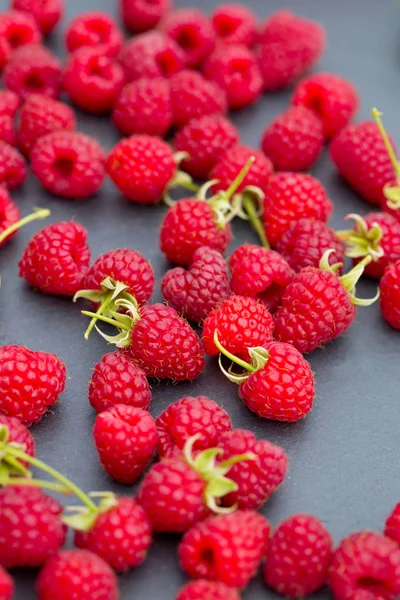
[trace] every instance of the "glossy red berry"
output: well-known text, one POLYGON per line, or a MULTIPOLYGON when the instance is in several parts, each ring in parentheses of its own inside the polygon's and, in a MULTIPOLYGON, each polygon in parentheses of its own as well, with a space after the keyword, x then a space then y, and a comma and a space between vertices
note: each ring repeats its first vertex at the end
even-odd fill
POLYGON ((400 260, 395 263, 390 264, 386 269, 380 283, 380 306, 383 317, 393 328, 400 329, 400 260))
POLYGON ((22 155, 15 148, 4 142, 0 142, 0 184, 7 188, 8 190, 12 190, 22 185, 27 177, 27 167, 26 162, 22 155))
POLYGON ((195 68, 200 66, 205 59, 209 56, 213 49, 215 44, 215 35, 211 24, 208 18, 199 10, 195 8, 184 8, 174 11, 167 15, 161 24, 162 31, 172 39, 180 48, 183 54, 185 66, 189 68, 195 68))
POLYGON ((238 44, 253 48, 258 40, 258 30, 259 26, 255 14, 245 5, 238 3, 226 3, 219 6, 215 9, 211 16, 211 20, 217 40, 220 44, 238 44))
POLYGON ((63 16, 64 10, 64 0, 47 0, 44 2, 39 2, 36 0, 12 0, 12 8, 30 13, 37 23, 43 35, 46 36, 53 31, 63 16))
POLYGON ((227 150, 221 157, 215 166, 211 174, 211 180, 219 180, 213 186, 214 193, 221 190, 226 190, 246 163, 247 163, 252 156, 255 159, 244 179, 238 188, 238 192, 242 191, 249 186, 254 186, 258 188, 263 192, 267 189, 270 176, 272 175, 273 169, 271 161, 261 152, 245 145, 238 144, 227 150))
POLYGON ((3 80, 5 87, 19 95, 24 100, 32 94, 39 94, 57 99, 61 91, 62 75, 62 66, 58 58, 47 49, 40 45, 28 44, 30 45, 22 46, 13 52, 8 63, 4 69, 3 80))
POLYGON ((179 592, 175 600, 240 600, 238 593, 235 589, 231 588, 220 582, 214 582, 202 579, 198 579, 185 585, 179 592))
POLYGON ((6 65, 12 54, 16 49, 25 45, 40 43, 42 38, 39 28, 33 16, 20 10, 11 10, 0 13, 0 70, 6 65))
MULTIPOLYGON (((1 185, 0 190, 0 233, 1 233, 20 220, 21 214, 17 205, 11 198, 5 188, 1 185)), ((17 233, 17 230, 7 237, 4 241, 0 243, 0 248, 4 245, 14 237, 17 233)))
POLYGON ((180 71, 184 68, 184 56, 178 45, 170 38, 160 31, 151 31, 137 36, 128 41, 124 46, 119 56, 119 60, 124 70, 127 82, 132 81, 145 77, 168 77, 180 71))
POLYGON ((168 13, 172 6, 172 0, 153 0, 149 3, 148 0, 120 0, 120 9, 125 26, 133 33, 139 33, 154 29, 159 23, 164 16, 168 13))
MULTIPOLYGON (((10 443, 15 444, 28 455, 35 456, 35 443, 34 439, 26 426, 22 424, 21 419, 13 416, 5 416, 0 414, 0 431, 3 425, 3 427, 7 428, 8 434, 7 442, 10 443)), ((1 404, 0 406, 0 411, 1 413, 1 404)))
POLYGON ((116 23, 109 14, 101 11, 95 11, 78 14, 70 23, 67 29, 65 40, 68 52, 74 52, 83 47, 93 47, 97 49, 99 56, 107 56, 114 58, 118 56, 123 44, 123 36, 116 23))

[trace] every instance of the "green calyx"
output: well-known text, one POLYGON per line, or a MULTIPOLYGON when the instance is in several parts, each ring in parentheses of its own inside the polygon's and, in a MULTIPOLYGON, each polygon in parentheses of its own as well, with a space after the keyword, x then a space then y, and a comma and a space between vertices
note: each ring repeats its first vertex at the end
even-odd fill
POLYGON ((35 220, 39 220, 47 218, 52 212, 48 209, 34 208, 31 214, 23 218, 6 229, 0 233, 0 244, 7 240, 10 235, 21 228, 25 225, 35 220))
POLYGON ((394 170, 395 176, 397 183, 396 185, 389 184, 385 185, 383 192, 387 200, 387 206, 394 210, 400 210, 400 164, 397 158, 393 147, 381 120, 382 114, 377 108, 373 108, 371 112, 375 119, 383 141, 394 170))
POLYGON ((262 347, 256 347, 248 349, 251 361, 250 363, 239 358, 231 353, 223 347, 219 340, 217 330, 214 331, 213 341, 220 353, 219 358, 219 365, 221 370, 229 380, 235 383, 240 384, 247 380, 251 374, 263 368, 267 364, 269 357, 268 351, 262 347), (233 362, 227 371, 222 364, 222 355, 229 359, 233 362), (235 365, 241 367, 244 373, 238 374, 233 369, 235 365))
POLYGON ((174 189, 181 187, 195 193, 199 192, 199 186, 194 183, 192 177, 187 173, 178 169, 181 162, 186 159, 189 158, 189 154, 185 152, 178 152, 174 154, 174 158, 177 168, 173 177, 169 183, 164 193, 163 197, 164 203, 171 207, 175 202, 171 197, 170 192, 174 189))
POLYGON ((336 231, 337 237, 345 242, 347 247, 346 256, 353 258, 361 258, 366 256, 370 256, 372 260, 376 261, 385 254, 380 244, 382 240, 383 234, 381 227, 377 223, 373 223, 369 229, 365 220, 359 214, 348 214, 345 219, 353 219, 355 222, 355 228, 351 230, 336 231))

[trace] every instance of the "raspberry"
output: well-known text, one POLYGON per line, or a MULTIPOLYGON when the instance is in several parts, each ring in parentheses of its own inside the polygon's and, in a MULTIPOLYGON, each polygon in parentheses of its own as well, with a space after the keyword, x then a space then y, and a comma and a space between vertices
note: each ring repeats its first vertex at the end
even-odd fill
POLYGON ((171 77, 169 82, 170 86, 174 125, 179 128, 184 126, 192 120, 211 115, 226 114, 227 110, 227 103, 226 94, 218 84, 204 78, 200 73, 188 70, 184 70, 171 77))
POLYGON ((225 45, 238 44, 253 48, 258 40, 258 24, 257 19, 253 12, 244 5, 237 3, 221 4, 211 15, 211 20, 217 40, 225 45))
POLYGON ((0 414, 17 418, 24 424, 28 426, 39 421, 50 406, 55 404, 59 395, 64 391, 66 378, 66 368, 56 355, 43 352, 32 351, 23 346, 10 345, 0 347, 0 414))
POLYGON ((64 74, 63 82, 64 88, 70 99, 76 106, 87 112, 99 115, 109 113, 113 108, 123 88, 124 82, 124 73, 122 67, 115 61, 102 53, 99 47, 83 47, 70 56, 64 74))
POLYGON ((19 95, 24 101, 30 94, 41 94, 53 98, 58 98, 61 90, 62 76, 62 66, 59 60, 47 49, 39 45, 26 45, 14 51, 9 61, 4 70, 3 79, 5 87, 19 95))
POLYGON ((400 547, 400 503, 398 503, 393 510, 386 521, 384 535, 394 540, 400 547))
POLYGON ((383 317, 390 325, 396 329, 400 329, 400 260, 395 263, 388 265, 380 282, 380 306, 383 317))
POLYGON ((32 94, 24 104, 20 113, 20 117, 18 131, 18 144, 19 148, 25 155, 29 157, 32 150, 38 139, 52 132, 61 130, 72 131, 76 130, 76 119, 73 110, 65 104, 41 95, 32 94))
POLYGON ((36 585, 39 600, 53 600, 57 598, 64 600, 73 600, 80 597, 84 589, 85 600, 118 600, 119 596, 117 580, 112 570, 101 558, 90 552, 73 550, 64 550, 51 557, 39 574, 36 585))
POLYGON ((168 455, 176 448, 182 450, 190 437, 196 435, 197 439, 192 447, 196 450, 204 450, 211 447, 216 447, 220 435, 232 428, 229 416, 216 402, 203 396, 195 397, 185 397, 172 404, 157 418, 156 422, 159 439, 158 452, 161 457, 168 455))
POLYGON ((20 99, 18 95, 11 91, 7 90, 0 90, 0 116, 5 116, 14 117, 20 105, 20 99))
POLYGON ((227 266, 225 261, 218 251, 205 247, 201 247, 194 252, 192 263, 187 271, 179 267, 169 270, 164 276, 161 283, 162 294, 165 301, 187 319, 199 323, 204 320, 213 309, 229 296, 230 290, 227 266))
POLYGON ((16 146, 16 135, 14 127, 14 122, 11 116, 5 115, 0 115, 0 141, 8 144, 11 146, 16 146))
POLYGON ((131 406, 117 404, 111 408, 100 413, 96 419, 93 432, 95 444, 102 464, 108 475, 119 483, 131 485, 138 479, 145 469, 157 446, 158 439, 156 426, 153 418, 147 411, 131 406))
POLYGON ((87 198, 97 193, 105 178, 105 157, 102 149, 95 139, 79 132, 59 131, 54 131, 38 140, 31 154, 31 168, 41 184, 47 191, 62 197, 74 199, 87 198))
POLYGON ((264 193, 267 188, 270 177, 273 171, 272 165, 269 159, 265 157, 263 153, 245 145, 236 145, 231 148, 223 155, 215 166, 211 174, 211 180, 219 180, 214 184, 212 188, 214 192, 227 189, 232 181, 237 175, 243 166, 253 156, 255 159, 243 181, 238 188, 238 191, 242 191, 249 186, 254 186, 260 188, 264 193))
POLYGON ((211 53, 215 44, 215 36, 212 25, 209 20, 201 11, 194 8, 184 8, 175 11, 166 16, 161 25, 162 31, 172 39, 180 48, 183 54, 185 66, 189 68, 195 68, 200 66, 203 62, 211 53))
POLYGON ((263 87, 263 81, 258 66, 256 57, 250 49, 243 45, 219 45, 204 63, 203 68, 203 72, 206 78, 217 83, 226 93, 229 108, 233 110, 239 110, 255 103, 261 95, 263 87))
MULTIPOLYGON (((11 417, 0 415, 0 432, 3 428, 7 428, 7 443, 19 446, 25 453, 33 457, 35 456, 35 443, 34 439, 25 425, 22 424, 19 418, 11 416, 11 417)), ((0 599, 1 600, 1 594, 0 599)))
MULTIPOLYGON (((0 600, 12 600, 14 593, 14 583, 10 575, 0 566, 0 600)), ((231 599, 227 598, 227 600, 237 600, 233 595, 231 599)), ((215 600, 219 600, 217 596, 215 600)))
POLYGON ((98 56, 107 56, 113 58, 117 57, 123 45, 123 37, 115 21, 106 13, 101 11, 81 13, 71 21, 66 32, 65 40, 68 52, 74 52, 83 47, 91 47, 96 48, 98 56))
POLYGON ((39 28, 33 16, 19 10, 10 10, 0 14, 0 70, 6 65, 15 49, 30 44, 40 43, 42 38, 39 28))
POLYGON ((27 177, 27 168, 25 160, 17 150, 5 142, 0 142, 0 185, 4 185, 8 190, 12 190, 22 185, 27 177))
POLYGON ((239 133, 235 126, 222 116, 207 116, 192 120, 177 133, 174 140, 174 145, 177 151, 187 152, 190 158, 183 161, 182 166, 190 175, 199 179, 207 180, 213 169, 225 152, 237 144, 239 140, 239 133))
POLYGON ((218 581, 234 588, 244 588, 255 575, 262 560, 266 553, 270 528, 268 521, 261 515, 252 511, 238 511, 231 514, 218 516, 197 524, 184 535, 178 549, 181 568, 192 578, 203 578, 214 581, 218 581))
POLYGON ((388 600, 395 600, 400 593, 400 550, 396 544, 388 538, 373 532, 361 532, 350 535, 342 541, 333 556, 329 573, 329 582, 334 598, 338 600, 349 597, 359 591, 371 591, 375 598, 381 596, 388 600))
POLYGON ((63 0, 47 0, 44 2, 39 2, 36 0, 12 0, 12 8, 30 13, 35 20, 44 36, 46 36, 53 31, 61 19, 64 11, 63 0))
POLYGON ((87 232, 80 224, 73 222, 60 222, 46 227, 37 233, 29 242, 19 263, 19 275, 27 281, 29 285, 46 293, 58 295, 72 296, 81 288, 90 260, 90 250, 86 242, 87 232))
POLYGON ((332 540, 330 534, 321 522, 315 517, 304 514, 298 514, 290 517, 281 523, 274 532, 269 543, 264 570, 264 577, 267 584, 278 593, 290 598, 302 598, 316 591, 326 584, 332 554, 332 540))
POLYGON ((146 0, 120 0, 120 8, 125 26, 133 33, 139 33, 154 29, 165 15, 168 13, 172 6, 172 0, 153 0, 149 2, 146 0))
POLYGON ((142 134, 161 137, 165 136, 172 126, 173 120, 173 112, 171 102, 170 86, 164 78, 158 77, 152 78, 142 78, 125 86, 115 104, 112 116, 113 122, 120 131, 125 135, 142 134))
POLYGON ((238 593, 233 588, 229 588, 222 583, 199 579, 185 585, 178 594, 175 600, 240 600, 238 593))
MULTIPOLYGON (((5 231, 11 226, 16 223, 20 220, 21 216, 19 209, 15 202, 11 199, 7 191, 4 187, 0 186, 0 234, 5 231)), ((0 242, 0 248, 4 245, 17 234, 17 230, 8 236, 3 242, 0 242)))
POLYGON ((6 568, 23 567, 39 567, 55 552, 64 544, 66 537, 66 527, 62 522, 60 518, 63 508, 61 504, 50 496, 46 495, 38 488, 21 486, 7 486, 0 489, 0 564, 6 568))
POLYGON ((120 53, 119 60, 124 70, 127 82, 132 81, 145 77, 168 77, 180 71, 184 68, 184 57, 182 52, 178 45, 166 35, 158 31, 152 31, 133 38, 127 42, 120 53))
POLYGON ((261 143, 262 149, 265 154, 272 162, 275 169, 279 171, 306 171, 312 167, 322 152, 324 140, 322 121, 311 111, 301 106, 295 106, 278 115, 264 131, 261 143))

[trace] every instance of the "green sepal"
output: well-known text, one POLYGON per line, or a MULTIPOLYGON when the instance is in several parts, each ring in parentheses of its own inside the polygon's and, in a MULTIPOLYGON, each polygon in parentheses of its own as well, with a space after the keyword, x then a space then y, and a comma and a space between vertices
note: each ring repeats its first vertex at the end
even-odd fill
POLYGON ((396 186, 386 185, 383 191, 384 195, 387 200, 388 207, 394 210, 400 210, 400 186, 396 186))
POLYGON ((346 256, 353 258, 361 258, 369 255, 373 260, 377 260, 383 256, 384 252, 380 244, 382 240, 383 234, 382 230, 378 223, 374 223, 369 227, 364 219, 359 214, 350 214, 345 217, 356 221, 355 229, 338 231, 336 233, 338 238, 345 242, 347 247, 346 252, 346 256))
POLYGON ((6 479, 6 481, 0 482, 1 485, 5 485, 11 476, 22 476, 27 477, 31 475, 29 470, 22 464, 20 460, 15 457, 10 453, 9 449, 13 449, 25 451, 25 445, 13 442, 9 443, 9 431, 7 425, 0 425, 0 462, 1 476, 3 480, 6 479))
POLYGON ((109 492, 92 492, 87 495, 93 498, 102 498, 96 510, 93 510, 83 506, 73 507, 67 507, 64 511, 72 512, 76 514, 69 515, 63 514, 62 521, 68 526, 77 531, 87 532, 91 530, 100 514, 107 512, 118 504, 118 501, 114 493, 109 492))

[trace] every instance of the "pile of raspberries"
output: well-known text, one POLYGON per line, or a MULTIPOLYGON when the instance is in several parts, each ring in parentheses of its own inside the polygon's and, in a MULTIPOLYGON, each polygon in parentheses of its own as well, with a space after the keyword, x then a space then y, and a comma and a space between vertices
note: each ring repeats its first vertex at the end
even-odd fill
POLYGON ((14 585, 9 568, 40 568, 36 587, 39 600, 118 600, 117 576, 143 563, 156 533, 179 534, 178 563, 190 579, 174 600, 237 600, 260 568, 267 586, 280 595, 300 599, 328 585, 335 600, 396 600, 400 595, 400 502, 387 519, 383 532, 363 531, 350 534, 335 548, 327 527, 314 515, 293 514, 273 529, 259 510, 286 479, 289 459, 283 449, 243 429, 234 429, 229 414, 210 397, 181 397, 154 420, 149 411, 152 397, 149 380, 194 381, 204 369, 207 360, 217 360, 244 404, 261 418, 294 423, 311 412, 315 393, 314 373, 304 355, 338 338, 353 324, 358 305, 367 306, 380 297, 381 313, 392 328, 400 329, 400 167, 393 142, 384 128, 377 108, 370 120, 353 124, 360 100, 353 83, 332 72, 309 74, 326 49, 323 26, 282 8, 262 22, 243 4, 221 4, 210 17, 195 8, 174 9, 172 0, 119 0, 125 32, 109 14, 90 11, 71 20, 64 36, 68 56, 65 65, 43 44, 63 16, 63 0, 11 0, 9 10, 0 14, 0 65, 4 90, 0 91, 0 247, 9 242, 21 226, 49 215, 47 208, 23 217, 9 193, 24 183, 29 167, 48 193, 73 201, 96 195, 108 176, 130 203, 156 205, 164 200, 169 206, 160 229, 160 251, 173 266, 160 281, 164 303, 149 304, 156 283, 151 263, 135 249, 114 248, 92 261, 85 228, 76 221, 54 222, 35 233, 20 258, 19 275, 35 290, 81 302, 86 299, 87 339, 94 329, 117 348, 95 364, 87 395, 96 415, 92 438, 102 466, 111 479, 128 487, 141 479, 135 497, 84 491, 37 456, 30 429, 56 402, 66 385, 66 367, 56 355, 14 345, 0 346, 0 600, 12 600, 14 585), (321 182, 305 172, 315 164, 326 144, 339 174, 374 210, 363 217, 349 214, 355 224, 336 232, 327 224, 334 207, 321 182), (290 106, 270 123, 260 137, 260 150, 244 145, 228 114, 254 104, 263 95, 293 86, 290 106), (108 116, 123 137, 107 154, 96 139, 78 131, 73 105, 88 114, 108 116), (226 259, 234 219, 246 219, 260 236, 260 245, 244 243, 226 259), (355 285, 364 273, 380 283, 375 299, 358 299, 355 285), (71 511, 53 496, 75 495, 81 506, 71 511), (73 531, 74 549, 63 549, 68 531, 73 531), (171 194, 178 188, 187 195, 176 201, 171 194), (350 271, 343 267, 346 255, 354 262, 350 271))

